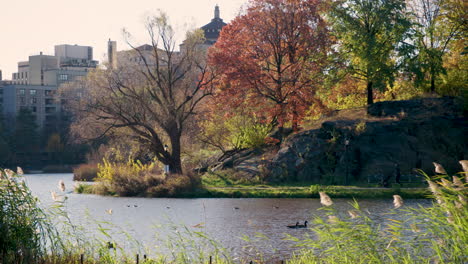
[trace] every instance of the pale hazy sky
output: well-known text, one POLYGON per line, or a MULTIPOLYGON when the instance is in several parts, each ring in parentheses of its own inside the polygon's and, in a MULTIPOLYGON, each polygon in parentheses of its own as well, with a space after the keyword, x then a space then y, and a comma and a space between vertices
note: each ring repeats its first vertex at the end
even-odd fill
POLYGON ((3 72, 3 79, 11 80, 11 74, 17 71, 17 62, 28 60, 28 56, 37 54, 41 51, 45 54, 53 55, 54 45, 65 44, 75 44, 93 47, 94 59, 102 62, 107 49, 107 39, 117 40, 117 50, 128 49, 122 38, 122 28, 126 28, 134 37, 137 44, 147 43, 143 23, 146 16, 156 14, 158 9, 165 11, 169 16, 178 33, 177 40, 182 42, 186 29, 200 27, 210 22, 214 15, 214 5, 219 4, 221 12, 221 18, 227 23, 237 15, 241 7, 248 0, 73 0, 0 0, 0 68, 3 72))

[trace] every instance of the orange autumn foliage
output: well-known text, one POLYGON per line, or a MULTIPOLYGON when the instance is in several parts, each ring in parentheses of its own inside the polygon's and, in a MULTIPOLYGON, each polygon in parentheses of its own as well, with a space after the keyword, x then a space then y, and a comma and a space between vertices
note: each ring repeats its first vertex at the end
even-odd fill
POLYGON ((213 100, 225 110, 240 107, 251 109, 259 116, 280 127, 290 122, 294 129, 302 119, 309 108, 312 104, 315 91, 322 81, 322 73, 326 65, 326 55, 330 48, 331 42, 325 23, 319 12, 326 6, 319 0, 252 0, 243 14, 239 15, 228 25, 224 27, 216 44, 209 51, 209 63, 216 68, 216 94, 213 100))

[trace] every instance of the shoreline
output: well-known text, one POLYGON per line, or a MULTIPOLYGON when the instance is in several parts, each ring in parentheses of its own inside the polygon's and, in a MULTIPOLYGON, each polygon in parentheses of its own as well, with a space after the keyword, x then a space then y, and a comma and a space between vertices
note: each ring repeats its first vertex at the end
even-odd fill
POLYGON ((430 192, 426 187, 410 188, 400 188, 360 187, 330 186, 316 186, 304 187, 302 186, 278 187, 203 187, 193 191, 180 193, 176 195, 169 196, 153 197, 145 195, 129 196, 118 196, 112 193, 100 194, 96 193, 93 186, 85 183, 80 183, 74 192, 81 194, 95 194, 107 196, 124 197, 170 198, 319 198, 319 192, 323 191, 333 198, 341 198, 380 199, 390 199, 395 195, 399 195, 406 199, 426 199, 430 198, 430 192))

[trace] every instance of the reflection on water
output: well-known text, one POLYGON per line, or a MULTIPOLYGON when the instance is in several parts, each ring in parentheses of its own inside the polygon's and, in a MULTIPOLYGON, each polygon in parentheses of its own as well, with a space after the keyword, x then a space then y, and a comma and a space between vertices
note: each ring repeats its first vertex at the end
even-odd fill
MULTIPOLYGON (((276 256, 285 258, 291 254, 293 242, 285 240, 287 234, 300 237, 310 231, 306 229, 290 229, 285 226, 308 220, 310 222, 316 216, 323 215, 322 211, 317 211, 321 206, 318 199, 191 199, 143 198, 125 198, 75 194, 71 192, 73 187, 72 174, 33 174, 25 176, 26 181, 34 194, 42 201, 42 205, 46 207, 54 203, 49 192, 54 191, 60 192, 58 186, 59 180, 64 180, 67 194, 66 209, 73 223, 82 226, 88 235, 93 235, 97 233, 96 221, 107 221, 124 230, 131 236, 151 249, 157 248, 164 239, 156 236, 156 232, 162 236, 174 230, 167 226, 173 224, 184 225, 198 231, 203 231, 219 242, 230 251, 232 255, 249 256, 255 254, 257 248, 267 256, 276 256), (240 238, 244 235, 253 238, 259 233, 263 234, 270 239, 257 240, 253 243, 248 243, 240 238)), ((388 200, 359 200, 360 205, 363 210, 368 210, 372 215, 381 216, 388 212, 392 209, 392 200, 390 196, 388 200)), ((337 210, 344 213, 351 208, 349 199, 333 199, 337 210)), ((430 205, 429 200, 405 200, 405 206, 430 205)), ((118 233, 118 229, 114 228, 114 234, 118 233)), ((121 244, 129 243, 122 239, 121 244)), ((123 238, 122 234, 116 237, 123 238)))

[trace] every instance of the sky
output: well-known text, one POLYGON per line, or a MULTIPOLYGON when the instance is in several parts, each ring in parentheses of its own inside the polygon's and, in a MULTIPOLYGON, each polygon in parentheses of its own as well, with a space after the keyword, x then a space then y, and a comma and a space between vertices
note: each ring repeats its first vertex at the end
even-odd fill
POLYGON ((92 46, 94 58, 101 63, 106 57, 108 39, 117 40, 117 50, 130 48, 124 42, 122 31, 123 27, 131 33, 135 44, 148 43, 144 27, 145 18, 158 13, 158 9, 164 11, 168 16, 177 33, 177 39, 180 44, 188 29, 198 28, 210 22, 214 15, 214 8, 217 3, 220 7, 221 18, 227 23, 233 19, 247 0, 81 0, 77 1, 63 0, 0 0, 0 70, 2 70, 4 80, 10 80, 13 72, 17 72, 17 62, 28 60, 28 56, 37 55, 41 52, 48 55, 54 55, 54 45, 66 44, 92 46))

